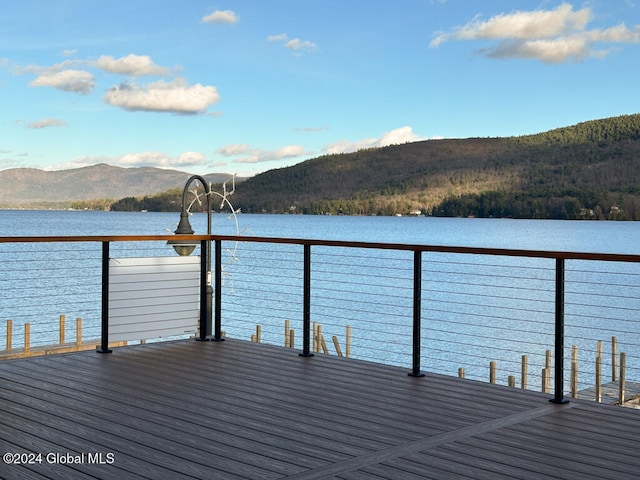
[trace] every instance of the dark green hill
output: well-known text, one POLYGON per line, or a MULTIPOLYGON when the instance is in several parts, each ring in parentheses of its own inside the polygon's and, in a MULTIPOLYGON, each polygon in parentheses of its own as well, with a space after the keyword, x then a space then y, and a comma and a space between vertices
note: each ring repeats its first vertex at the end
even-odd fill
POLYGON ((246 180, 233 199, 234 206, 245 212, 278 212, 385 215, 406 214, 416 210, 435 215, 458 216, 508 216, 526 218, 609 218, 640 219, 640 114, 591 121, 534 135, 518 137, 433 140, 359 151, 354 153, 321 156, 290 167, 269 171, 246 180))

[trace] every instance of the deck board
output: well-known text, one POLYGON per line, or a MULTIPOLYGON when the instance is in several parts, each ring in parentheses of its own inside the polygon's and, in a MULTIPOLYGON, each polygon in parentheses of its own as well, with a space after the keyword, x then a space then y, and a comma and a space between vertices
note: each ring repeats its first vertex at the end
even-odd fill
POLYGON ((118 348, 110 355, 85 352, 0 361, 0 452, 114 454, 113 464, 41 464, 13 466, 0 464, 1 479, 214 479, 384 479, 629 478, 640 470, 640 454, 634 444, 640 424, 640 411, 576 400, 564 405, 553 405, 544 394, 427 373, 424 378, 409 377, 406 369, 318 354, 308 359, 289 349, 232 340, 221 342, 174 341, 118 348))

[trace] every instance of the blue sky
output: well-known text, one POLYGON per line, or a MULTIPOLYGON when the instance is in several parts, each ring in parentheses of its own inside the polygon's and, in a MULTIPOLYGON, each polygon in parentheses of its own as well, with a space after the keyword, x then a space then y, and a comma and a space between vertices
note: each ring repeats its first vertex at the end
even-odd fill
POLYGON ((0 169, 28 167, 51 170, 81 167, 103 162, 124 167, 153 166, 195 173, 225 172, 248 175, 301 162, 320 155, 425 139, 511 136, 535 133, 594 119, 640 112, 640 3, 636 0, 549 1, 389 0, 215 0, 211 1, 137 0, 3 0, 0 23, 0 169))

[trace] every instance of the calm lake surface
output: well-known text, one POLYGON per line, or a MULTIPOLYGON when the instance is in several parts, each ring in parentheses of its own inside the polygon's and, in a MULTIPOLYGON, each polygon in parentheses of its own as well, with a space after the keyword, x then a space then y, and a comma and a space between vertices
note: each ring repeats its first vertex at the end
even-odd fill
MULTIPOLYGON (((213 233, 276 237, 303 238, 419 244, 563 251, 640 254, 640 222, 576 221, 542 220, 486 219, 419 217, 372 217, 238 214, 237 219, 216 213, 213 218, 213 233)), ((174 232, 179 217, 179 213, 72 211, 0 211, 0 223, 3 227, 1 236, 88 235, 164 235, 174 232)), ((206 214, 195 214, 192 218, 193 229, 198 233, 206 233, 206 214)))

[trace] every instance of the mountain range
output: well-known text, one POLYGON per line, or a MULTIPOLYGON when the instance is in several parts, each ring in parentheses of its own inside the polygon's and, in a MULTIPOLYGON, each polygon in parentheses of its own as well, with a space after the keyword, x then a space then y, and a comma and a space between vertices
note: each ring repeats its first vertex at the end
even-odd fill
MULTIPOLYGON (((29 168, 19 168, 0 171, 0 208, 68 208, 74 202, 86 200, 103 200, 108 207, 109 202, 124 197, 135 197, 175 189, 182 189, 191 174, 178 171, 151 167, 129 168, 116 167, 105 164, 98 164, 93 166, 59 171, 47 171, 29 168)), ((226 174, 212 174, 205 176, 209 181, 215 183, 227 180, 230 176, 226 174)))

